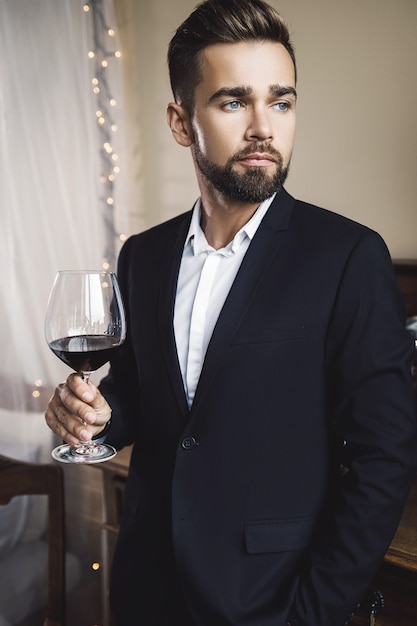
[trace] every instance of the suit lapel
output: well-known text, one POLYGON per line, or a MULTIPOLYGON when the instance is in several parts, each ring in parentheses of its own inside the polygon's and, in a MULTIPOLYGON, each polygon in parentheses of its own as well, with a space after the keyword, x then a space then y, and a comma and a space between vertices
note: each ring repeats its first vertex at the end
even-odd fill
POLYGON ((166 247, 166 255, 162 264, 160 276, 159 299, 158 318, 162 349, 174 394, 177 400, 181 413, 188 416, 189 410, 184 388, 177 352, 173 326, 173 320, 177 280, 185 239, 189 229, 191 213, 185 216, 182 220, 178 221, 178 225, 172 233, 172 240, 168 241, 166 247))
POLYGON ((283 189, 274 200, 262 221, 250 245, 222 309, 209 344, 196 392, 191 412, 193 415, 197 411, 213 379, 225 348, 230 342, 255 294, 257 286, 264 273, 268 271, 268 267, 279 250, 286 231, 294 203, 294 199, 283 189))

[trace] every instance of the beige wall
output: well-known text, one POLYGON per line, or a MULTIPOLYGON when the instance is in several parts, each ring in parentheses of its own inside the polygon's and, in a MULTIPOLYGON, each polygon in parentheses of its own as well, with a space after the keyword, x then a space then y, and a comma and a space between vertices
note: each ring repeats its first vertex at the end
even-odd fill
MULTIPOLYGON (((291 171, 286 188, 297 197, 321 205, 366 224, 382 233, 394 258, 417 258, 417 252, 417 0, 269 0, 287 20, 295 43, 299 73, 298 131, 291 171)), ((129 118, 129 151, 130 205, 132 230, 140 230, 188 209, 198 194, 189 152, 175 145, 165 121, 165 107, 171 97, 165 60, 167 44, 176 27, 196 5, 195 0, 115 0, 127 79, 126 107, 129 118)))

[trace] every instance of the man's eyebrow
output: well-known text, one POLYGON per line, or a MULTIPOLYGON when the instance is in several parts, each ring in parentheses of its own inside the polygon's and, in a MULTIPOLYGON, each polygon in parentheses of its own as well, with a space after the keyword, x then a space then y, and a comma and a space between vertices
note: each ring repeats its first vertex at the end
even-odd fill
MULTIPOLYGON (((242 98, 248 96, 253 92, 253 88, 249 86, 235 86, 233 87, 222 87, 211 95, 208 102, 211 103, 222 97, 242 98)), ((282 86, 278 84, 270 86, 269 91, 273 96, 278 97, 289 95, 293 96, 296 100, 297 96, 297 93, 295 88, 291 86, 282 86)))
POLYGON ((295 88, 291 86, 271 85, 270 90, 271 94, 276 96, 279 97, 287 95, 292 95, 296 100, 297 98, 297 93, 295 88))
POLYGON ((252 88, 243 86, 236 86, 234 87, 223 87, 218 90, 211 95, 209 99, 209 103, 210 103, 220 98, 224 97, 228 97, 239 98, 247 96, 252 92, 252 88))

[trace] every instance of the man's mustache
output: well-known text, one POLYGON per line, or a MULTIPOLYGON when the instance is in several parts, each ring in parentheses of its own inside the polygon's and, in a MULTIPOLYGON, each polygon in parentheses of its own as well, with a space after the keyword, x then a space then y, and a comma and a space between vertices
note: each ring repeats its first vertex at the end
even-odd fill
POLYGON ((257 153, 267 154, 273 157, 277 162, 277 163, 282 164, 283 160, 281 153, 277 150, 272 147, 269 143, 263 142, 257 142, 248 146, 244 149, 234 155, 230 160, 231 163, 234 163, 252 154, 257 153))

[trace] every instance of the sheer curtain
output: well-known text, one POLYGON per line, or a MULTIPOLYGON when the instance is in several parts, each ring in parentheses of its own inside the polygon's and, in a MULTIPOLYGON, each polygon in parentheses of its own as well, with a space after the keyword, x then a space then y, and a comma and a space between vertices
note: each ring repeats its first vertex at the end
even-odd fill
MULTIPOLYGON (((122 72, 114 21, 112 0, 0 0, 0 346, 0 453, 31 461, 49 461, 54 438, 43 421, 46 404, 57 382, 65 378, 69 371, 46 346, 43 327, 48 295, 56 272, 61 269, 99 269, 107 265, 113 270, 120 243, 119 234, 126 232, 123 167, 124 162, 122 72)), ((45 586, 38 582, 46 573, 45 546, 41 545, 45 522, 45 505, 38 508, 26 498, 18 498, 0 511, 0 578, 8 583, 0 591, 0 624, 18 624, 27 614, 41 606, 45 586), (27 552, 29 546, 37 546, 44 558, 28 559, 27 552)), ((71 551, 83 542, 82 558, 93 560, 99 552, 83 525, 81 510, 91 498, 83 492, 79 473, 67 473, 66 487, 73 481, 78 506, 74 512, 68 507, 67 515, 73 515, 68 525, 67 548, 71 551)), ((67 554, 67 585, 74 584, 79 577, 80 562, 84 582, 91 568, 67 554)))
MULTIPOLYGON (((124 209, 122 173, 123 149, 122 90, 121 69, 117 51, 117 34, 107 28, 114 26, 111 0, 96 0, 84 3, 76 0, 0 0, 0 197, 1 215, 0 238, 0 309, 1 313, 0 336, 0 450, 4 451, 8 432, 16 445, 32 445, 27 413, 43 413, 47 399, 56 383, 68 374, 68 369, 53 356, 44 340, 43 323, 48 295, 56 271, 62 269, 97 269, 107 262, 112 270, 119 243, 118 234, 124 230, 124 209)), ((51 436, 43 425, 36 437, 46 440, 51 436)))

